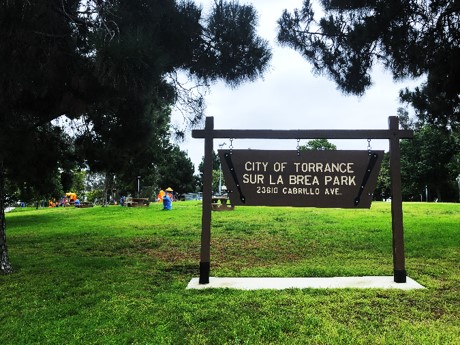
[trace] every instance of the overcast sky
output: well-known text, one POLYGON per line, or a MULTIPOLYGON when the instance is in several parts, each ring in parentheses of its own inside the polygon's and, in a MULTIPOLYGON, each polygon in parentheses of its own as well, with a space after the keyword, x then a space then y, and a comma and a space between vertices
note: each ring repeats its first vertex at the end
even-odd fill
MULTIPOLYGON (((373 76, 374 85, 361 97, 343 95, 336 87, 335 83, 327 78, 313 75, 311 65, 292 49, 280 47, 276 42, 277 22, 284 9, 292 10, 301 7, 303 0, 240 0, 240 3, 252 3, 258 12, 259 18, 258 34, 269 41, 273 55, 270 68, 263 79, 250 83, 246 83, 235 89, 230 88, 219 82, 212 86, 210 92, 206 97, 206 116, 213 116, 215 129, 388 129, 388 117, 397 114, 399 90, 407 86, 411 87, 416 84, 412 81, 395 83, 390 73, 378 67, 374 69, 373 76)), ((296 140, 240 140, 233 140, 233 148, 238 149, 295 149, 297 144, 296 140)), ((182 150, 186 151, 197 169, 204 153, 204 139, 192 139, 190 132, 184 143, 180 144, 182 150)), ((330 140, 340 149, 349 149, 366 150, 367 140, 330 140)), ((371 144, 373 149, 388 150, 388 140, 373 140, 371 144)), ((229 140, 217 139, 213 141, 215 150, 225 142, 228 149, 229 140)), ((205 9, 214 1, 201 1, 205 9)), ((309 140, 302 140, 300 144, 304 144, 309 140)))

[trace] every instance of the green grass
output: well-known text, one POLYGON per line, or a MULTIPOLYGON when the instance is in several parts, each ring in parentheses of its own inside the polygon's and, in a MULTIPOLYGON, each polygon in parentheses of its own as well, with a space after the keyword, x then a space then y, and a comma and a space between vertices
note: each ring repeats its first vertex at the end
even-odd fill
MULTIPOLYGON (((294 289, 280 291, 186 290, 186 286, 192 277, 198 276, 201 223, 201 206, 196 202, 174 203, 174 211, 164 212, 158 204, 145 208, 97 207, 90 209, 19 209, 7 214, 7 237, 10 259, 15 271, 12 275, 0 276, 0 344, 459 344, 460 334, 460 204, 404 204, 406 268, 409 276, 428 288, 415 291, 335 289, 328 290, 294 289)), ((390 203, 374 203, 371 210, 354 210, 299 208, 238 207, 232 212, 213 212, 211 255, 211 276, 277 276, 281 277, 378 275, 393 275, 390 203)))

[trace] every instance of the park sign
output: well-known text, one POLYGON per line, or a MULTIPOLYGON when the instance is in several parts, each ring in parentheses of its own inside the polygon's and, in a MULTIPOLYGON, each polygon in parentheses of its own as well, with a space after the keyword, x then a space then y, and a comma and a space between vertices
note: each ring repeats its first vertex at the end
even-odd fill
POLYGON ((210 274, 210 260, 212 207, 213 147, 215 139, 230 139, 230 149, 219 152, 230 201, 234 205, 301 206, 349 208, 369 208, 383 156, 383 151, 371 151, 370 144, 372 139, 389 139, 389 162, 391 201, 391 222, 393 242, 393 273, 395 283, 406 283, 400 164, 400 139, 409 139, 413 137, 413 130, 399 129, 399 119, 395 115, 388 118, 388 129, 354 129, 350 130, 324 129, 267 130, 233 129, 214 129, 214 117, 206 117, 204 129, 193 130, 192 137, 204 139, 202 227, 200 258, 200 284, 209 284, 210 274), (302 139, 368 139, 368 151, 298 151, 233 150, 233 139, 266 139, 297 140, 297 144, 302 139))
POLYGON ((219 150, 219 154, 229 197, 232 205, 261 206, 287 206, 333 208, 370 208, 383 155, 383 151, 329 150, 321 151, 251 150, 219 150))

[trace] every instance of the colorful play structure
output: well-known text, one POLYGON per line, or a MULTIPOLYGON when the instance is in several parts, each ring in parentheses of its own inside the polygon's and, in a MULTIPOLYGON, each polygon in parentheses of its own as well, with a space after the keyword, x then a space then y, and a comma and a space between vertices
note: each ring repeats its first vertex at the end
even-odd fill
POLYGON ((157 201, 158 203, 162 203, 165 196, 168 195, 168 196, 172 201, 174 200, 173 193, 173 189, 170 187, 169 187, 164 190, 160 190, 160 191, 157 196, 157 201))
POLYGON ((68 192, 59 200, 53 199, 48 201, 48 207, 56 207, 60 206, 64 207, 69 206, 74 206, 79 208, 88 207, 92 207, 93 205, 92 203, 88 202, 81 202, 78 198, 76 193, 72 192, 68 192))
POLYGON ((70 192, 66 193, 65 195, 67 199, 72 204, 74 204, 77 199, 77 197, 76 193, 70 192))

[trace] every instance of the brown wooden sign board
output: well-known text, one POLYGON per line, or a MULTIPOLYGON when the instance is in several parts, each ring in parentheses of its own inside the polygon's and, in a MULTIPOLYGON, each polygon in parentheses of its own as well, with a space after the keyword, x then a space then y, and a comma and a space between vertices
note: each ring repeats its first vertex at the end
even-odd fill
POLYGON ((337 208, 370 208, 384 151, 315 151, 257 150, 219 150, 220 159, 230 200, 233 205, 258 206, 283 206, 337 208))

